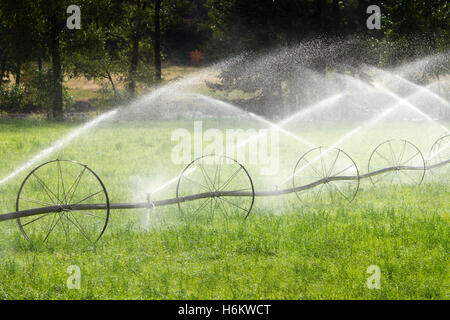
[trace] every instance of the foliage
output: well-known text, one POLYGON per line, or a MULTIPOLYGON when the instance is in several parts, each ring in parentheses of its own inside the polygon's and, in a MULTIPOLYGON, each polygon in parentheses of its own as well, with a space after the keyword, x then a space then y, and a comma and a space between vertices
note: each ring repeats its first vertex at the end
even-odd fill
MULTIPOLYGON (((26 84, 28 99, 29 103, 35 106, 40 106, 39 110, 47 112, 51 112, 50 107, 52 104, 52 85, 51 76, 49 73, 36 71, 32 76, 30 80, 26 84)), ((74 102, 69 90, 66 86, 63 86, 63 110, 69 112, 74 102)))
MULTIPOLYGON (((42 72, 35 72, 31 77, 31 79, 24 84, 4 86, 0 87, 0 108, 9 112, 18 112, 41 111, 48 112, 50 108, 52 99, 52 84, 49 74, 42 72)), ((69 111, 73 103, 73 99, 67 87, 63 87, 63 103, 64 110, 69 111)))
POLYGON ((27 102, 27 99, 24 86, 20 85, 15 85, 11 86, 4 86, 0 88, 0 108, 9 112, 16 112, 22 110, 25 106, 27 102))
MULTIPOLYGON (((343 1, 333 0, 262 0, 248 1, 226 0, 81 0, 77 2, 82 12, 82 30, 69 30, 65 27, 66 7, 73 2, 66 0, 3 0, 0 4, 0 84, 13 76, 17 85, 26 82, 21 76, 26 76, 25 66, 32 64, 37 71, 53 73, 51 101, 45 100, 46 108, 59 117, 64 104, 63 78, 81 76, 97 80, 117 94, 120 85, 124 83, 132 96, 160 81, 161 60, 181 62, 199 61, 203 53, 202 63, 207 63, 244 52, 254 57, 274 49, 289 49, 315 39, 328 39, 323 49, 324 56, 311 62, 313 69, 322 72, 328 69, 341 67, 343 72, 355 72, 359 64, 366 63, 390 67, 422 57, 438 53, 448 55, 450 34, 448 26, 449 4, 444 0, 417 1, 413 0, 388 1, 350 0, 343 1), (367 7, 372 4, 379 4, 382 14, 382 30, 368 30, 366 26, 367 7), (327 55, 327 47, 350 39, 353 45, 348 45, 335 56, 327 55)), ((448 62, 433 64, 418 77, 418 81, 448 73, 448 62)), ((275 73, 273 83, 277 86, 291 79, 291 71, 283 65, 285 61, 275 63, 285 71, 275 73)), ((267 88, 255 88, 254 92, 267 91, 260 97, 271 103, 278 89, 272 86, 270 95, 267 88)), ((309 64, 300 60, 293 70, 309 64)), ((225 87, 231 75, 222 74, 225 87)), ((231 82, 242 82, 237 77, 231 82)), ((234 89, 244 89, 239 85, 234 89)))
POLYGON ((8 112, 19 112, 24 109, 28 101, 24 85, 13 85, 11 86, 4 86, 0 87, 0 110, 4 110, 8 112))

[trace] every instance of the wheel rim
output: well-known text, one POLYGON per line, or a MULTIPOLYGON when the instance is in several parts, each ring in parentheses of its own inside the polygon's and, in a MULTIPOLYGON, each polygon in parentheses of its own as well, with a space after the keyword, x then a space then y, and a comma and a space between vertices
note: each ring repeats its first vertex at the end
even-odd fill
MULTIPOLYGON (((439 163, 450 160, 450 135, 445 135, 436 140, 432 146, 430 150, 430 154, 429 158, 428 165, 432 166, 439 163)), ((431 172, 433 176, 436 180, 441 180, 448 183, 449 179, 450 171, 450 164, 445 164, 447 165, 432 168, 431 172)))
POLYGON ((351 157, 341 149, 330 147, 318 147, 307 152, 301 156, 297 162, 293 172, 293 188, 296 189, 303 186, 312 186, 303 190, 295 191, 298 198, 304 205, 310 205, 318 201, 322 204, 330 205, 339 199, 344 199, 349 202, 352 202, 358 192, 360 183, 360 179, 358 167, 351 157), (323 181, 319 185, 314 185, 317 181, 323 181))
POLYGON ((208 155, 198 158, 191 162, 183 171, 178 180, 176 191, 176 197, 181 198, 197 194, 212 194, 215 192, 223 192, 229 194, 226 196, 208 196, 197 200, 189 201, 179 201, 178 206, 179 210, 182 215, 194 215, 202 213, 207 215, 211 218, 215 216, 217 212, 226 218, 236 217, 247 218, 253 208, 255 193, 252 180, 248 172, 243 165, 228 156, 208 155), (237 196, 238 193, 246 193, 248 196, 237 196))
POLYGON ((105 186, 96 173, 86 166, 78 162, 67 160, 52 160, 37 167, 29 173, 21 185, 16 200, 16 211, 32 209, 41 207, 99 203, 106 203, 105 208, 100 210, 83 211, 64 208, 56 212, 27 217, 18 218, 17 222, 22 233, 27 240, 36 239, 45 242, 55 234, 62 234, 68 239, 75 239, 80 237, 90 242, 97 242, 104 233, 109 221, 110 206, 109 199, 105 186))
POLYGON ((368 164, 368 173, 387 168, 398 168, 374 176, 370 176, 370 179, 373 185, 381 184, 396 185, 401 185, 405 184, 420 185, 425 177, 426 164, 424 158, 420 150, 413 144, 407 140, 393 139, 384 142, 378 145, 371 154, 368 164))

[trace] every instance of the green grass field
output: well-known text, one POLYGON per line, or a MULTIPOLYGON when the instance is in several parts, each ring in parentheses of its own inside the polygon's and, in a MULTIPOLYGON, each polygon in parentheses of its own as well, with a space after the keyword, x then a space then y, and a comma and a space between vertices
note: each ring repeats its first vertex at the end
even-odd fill
MULTIPOLYGON (((304 206, 294 194, 271 198, 257 198, 252 213, 246 221, 236 217, 226 219, 219 215, 212 221, 202 214, 181 216, 176 205, 153 209, 149 217, 146 209, 112 211, 110 223, 103 237, 94 245, 79 238, 67 239, 61 231, 55 232, 46 243, 24 240, 16 221, 0 222, 0 299, 448 299, 450 291, 448 254, 449 250, 449 219, 450 197, 448 170, 434 177, 427 172, 423 185, 381 186, 373 187, 369 180, 362 180, 358 194, 352 204, 337 198, 331 206, 317 201, 304 206), (381 272, 381 289, 368 289, 366 282, 370 275, 366 272, 370 265, 379 265, 381 272), (72 265, 80 266, 81 286, 79 290, 67 288, 67 268, 72 265)), ((72 159, 86 164, 98 174, 105 184, 112 202, 145 201, 147 193, 181 173, 185 165, 172 163, 170 153, 176 143, 171 140, 171 133, 178 128, 192 129, 192 121, 160 121, 123 123, 100 125, 44 159, 72 159)), ((4 120, 0 122, 0 180, 79 124, 4 120)), ((403 138, 415 143, 427 157, 432 144, 442 133, 438 127, 426 122, 414 123, 386 123, 354 136, 339 146, 354 159, 362 173, 367 172, 367 161, 373 149, 387 138, 403 138)), ((280 134, 279 171, 275 176, 262 176, 257 166, 247 166, 257 191, 273 190, 279 182, 288 179, 299 157, 310 148, 280 134)), ((311 124, 289 128, 316 145, 331 145, 354 127, 351 123, 311 124)), ((0 186, 0 213, 13 212, 20 184, 30 169, 0 186)), ((248 124, 237 121, 208 121, 203 126, 214 128, 246 128, 248 124)), ((152 196, 153 200, 175 197, 174 184, 152 196)), ((293 185, 290 180, 283 188, 293 185)))

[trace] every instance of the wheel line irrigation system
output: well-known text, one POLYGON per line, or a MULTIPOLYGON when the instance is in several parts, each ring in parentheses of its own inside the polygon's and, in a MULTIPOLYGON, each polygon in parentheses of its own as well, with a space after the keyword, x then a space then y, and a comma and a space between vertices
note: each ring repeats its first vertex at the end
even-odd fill
MULTIPOLYGON (((237 212, 243 212, 242 218, 247 218, 252 210, 255 197, 269 197, 295 193, 302 201, 302 191, 318 190, 315 198, 320 198, 324 185, 332 184, 338 194, 351 203, 358 191, 361 179, 370 179, 373 185, 377 183, 373 178, 377 176, 392 174, 391 184, 396 173, 418 172, 417 179, 409 178, 414 184, 421 184, 427 171, 447 166, 450 162, 442 153, 450 148, 450 135, 443 135, 432 145, 428 164, 420 150, 410 142, 403 140, 388 140, 377 146, 370 156, 368 167, 368 173, 360 174, 355 162, 343 151, 335 147, 322 147, 314 148, 302 155, 297 163, 292 176, 292 187, 270 191, 256 191, 249 173, 242 164, 226 156, 206 155, 192 161, 179 176, 175 197, 163 200, 151 201, 149 195, 146 202, 110 203, 106 188, 99 176, 84 164, 68 160, 54 160, 43 163, 30 172, 21 185, 17 196, 15 212, 0 214, 0 221, 16 219, 25 238, 29 239, 26 229, 28 225, 38 224, 53 212, 51 224, 45 228, 45 242, 58 223, 65 221, 74 225, 76 230, 88 240, 94 242, 101 238, 108 224, 110 210, 148 208, 148 209, 177 204, 181 214, 191 213, 194 208, 194 214, 205 209, 208 203, 215 204, 214 210, 220 209, 226 212, 225 203, 233 205, 237 212), (328 169, 318 173, 318 179, 300 185, 296 179, 305 168, 296 169, 304 159, 310 166, 314 165, 307 160, 307 156, 314 153, 319 154, 321 162, 327 161, 328 169), (72 201, 84 174, 90 175, 99 186, 100 190, 76 202, 72 201), (70 168, 81 166, 81 170, 70 187, 64 190, 62 163, 70 168), (42 168, 52 169, 57 170, 57 190, 52 190, 46 183, 45 178, 40 179, 37 173, 42 168), (90 236, 79 220, 86 217, 97 219, 101 222, 94 236, 90 236), (37 180, 41 197, 37 199, 26 199, 23 194, 33 178, 37 180), (225 160, 234 167, 232 175, 221 185, 217 175, 221 170, 225 160), (214 179, 204 171, 204 160, 220 160, 215 169, 214 179), (183 187, 191 187, 196 183, 207 191, 185 195, 181 195, 183 187), (199 167, 205 182, 203 185, 187 177, 191 172, 199 167), (377 154, 387 161, 387 167, 374 169, 373 159, 377 154), (182 209, 182 205, 202 199, 206 200, 190 210, 182 209), (336 184, 341 182, 353 182, 347 195, 336 184), (332 174, 337 162, 342 160, 348 164, 336 174, 332 174), (383 147, 394 152, 392 146, 399 143, 401 150, 395 150, 398 154, 382 154, 383 147), (247 197, 249 200, 247 204, 233 203, 231 199, 247 197), (336 155, 330 161, 324 160, 322 155, 334 151, 336 155), (89 199, 99 196, 103 196, 100 203, 85 203, 89 199), (236 176, 240 177, 240 185, 231 187, 230 183, 236 176), (33 203, 35 207, 23 209, 23 204, 27 201, 33 203), (25 218, 41 215, 30 221, 24 221, 25 218), (104 214, 91 214, 86 211, 104 212, 104 214), (406 152, 410 152, 407 160, 402 160, 406 152), (73 214, 86 213, 77 217, 73 214)), ((63 226, 65 233, 68 230, 63 226)))

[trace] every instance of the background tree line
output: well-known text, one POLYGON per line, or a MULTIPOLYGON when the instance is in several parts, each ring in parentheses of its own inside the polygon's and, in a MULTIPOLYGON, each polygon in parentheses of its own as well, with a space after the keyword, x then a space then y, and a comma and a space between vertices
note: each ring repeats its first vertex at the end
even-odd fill
MULTIPOLYGON (((49 117, 60 119, 72 103, 70 93, 64 85, 64 78, 81 76, 106 82, 117 103, 136 96, 138 84, 154 85, 162 81, 162 63, 187 64, 197 55, 204 55, 203 63, 210 63, 243 52, 248 53, 244 59, 255 59, 268 50, 290 48, 310 39, 324 39, 320 43, 325 51, 337 39, 354 39, 331 58, 325 55, 308 61, 317 71, 341 67, 353 70, 360 62, 390 66, 440 51, 448 56, 449 42, 448 15, 450 6, 446 0, 387 0, 382 2, 363 0, 256 0, 249 1, 231 0, 1 0, 0 5, 0 105, 2 109, 15 110, 19 107, 26 111, 40 109, 48 112, 49 117), (368 30, 366 26, 367 6, 378 3, 382 13, 382 30, 368 30), (70 30, 66 27, 67 7, 76 3, 81 9, 81 30, 70 30), (124 83, 126 90, 119 90, 118 82, 124 83), (351 61, 355 57, 365 57, 351 61)), ((257 81, 246 78, 237 72, 226 70, 221 75, 222 82, 213 88, 226 90, 236 88, 251 92, 257 90, 264 92, 263 99, 274 99, 274 88, 283 81, 291 80, 292 92, 297 84, 292 76, 293 69, 285 64, 293 62, 280 59, 269 81, 267 87, 256 86, 257 81)), ((434 67, 433 72, 437 75, 448 72, 448 63, 434 67)), ((296 64, 302 65, 304 58, 299 50, 296 64)))

